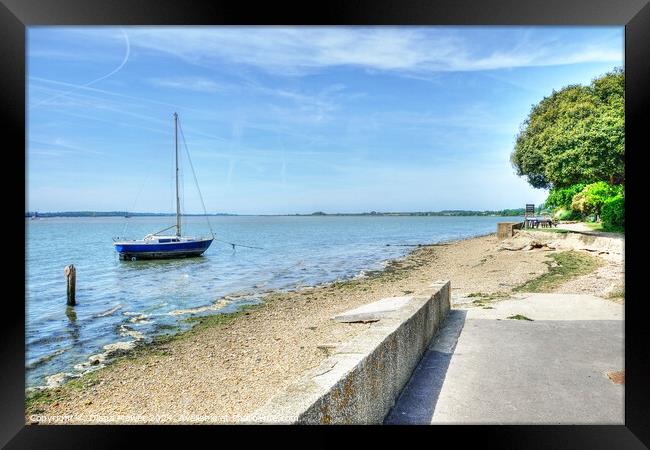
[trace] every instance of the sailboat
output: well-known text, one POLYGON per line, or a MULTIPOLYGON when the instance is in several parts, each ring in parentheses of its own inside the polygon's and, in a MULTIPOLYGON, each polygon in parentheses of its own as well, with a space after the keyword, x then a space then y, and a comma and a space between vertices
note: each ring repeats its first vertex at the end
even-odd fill
POLYGON ((208 249, 214 239, 214 235, 210 229, 210 237, 199 237, 183 236, 181 226, 181 209, 179 193, 178 139, 178 114, 174 113, 175 144, 176 206, 176 224, 157 232, 146 235, 142 240, 124 240, 116 237, 113 244, 121 259, 134 261, 140 259, 161 259, 200 256, 208 249), (160 234, 175 228, 175 234, 160 234))

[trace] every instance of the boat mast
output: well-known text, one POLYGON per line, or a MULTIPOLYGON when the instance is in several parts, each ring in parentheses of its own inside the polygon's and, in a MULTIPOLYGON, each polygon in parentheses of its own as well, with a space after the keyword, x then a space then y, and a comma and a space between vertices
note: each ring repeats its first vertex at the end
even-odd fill
POLYGON ((179 178, 178 155, 178 115, 175 111, 174 115, 175 127, 175 161, 176 189, 176 230, 177 228, 176 236, 181 237, 181 227, 180 210, 179 187, 179 178))

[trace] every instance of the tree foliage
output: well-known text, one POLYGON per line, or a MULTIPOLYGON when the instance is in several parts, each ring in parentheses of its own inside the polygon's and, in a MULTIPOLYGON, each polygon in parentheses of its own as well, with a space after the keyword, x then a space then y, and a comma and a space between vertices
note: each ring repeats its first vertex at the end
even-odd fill
POLYGON ((565 188, 578 183, 591 183, 599 181, 607 181, 619 183, 624 181, 624 74, 622 69, 616 69, 592 81, 589 86, 571 85, 553 93, 534 106, 520 129, 512 155, 511 161, 519 176, 526 176, 532 186, 538 188, 565 188))
POLYGON ((581 191, 573 197, 571 207, 573 210, 581 212, 583 214, 593 214, 597 216, 601 215, 601 210, 606 201, 617 196, 622 195, 622 187, 609 185, 608 183, 601 181, 587 185, 582 191, 581 191))
POLYGON ((580 220, 583 216, 578 212, 570 209, 560 208, 553 213, 553 218, 557 220, 567 221, 570 220, 580 220))
POLYGON ((545 203, 548 208, 555 209, 560 208, 568 210, 571 208, 573 197, 584 189, 586 185, 583 183, 578 183, 565 188, 552 188, 549 193, 549 195, 545 203))

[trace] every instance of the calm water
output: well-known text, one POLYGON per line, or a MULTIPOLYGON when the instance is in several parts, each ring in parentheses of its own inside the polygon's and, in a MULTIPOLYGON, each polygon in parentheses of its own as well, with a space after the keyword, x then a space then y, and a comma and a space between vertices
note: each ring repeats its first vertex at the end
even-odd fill
MULTIPOLYGON (((243 216, 209 218, 218 239, 264 248, 262 250, 239 247, 234 252, 229 245, 215 241, 202 258, 160 261, 120 261, 112 246, 112 236, 138 238, 172 224, 174 219, 169 217, 101 218, 49 218, 27 221, 26 249, 27 385, 43 385, 47 376, 60 372, 77 373, 88 368, 79 366, 91 355, 102 353, 104 345, 150 338, 157 334, 173 332, 190 326, 183 320, 196 315, 232 311, 243 304, 259 302, 264 293, 272 289, 292 289, 359 275, 362 271, 381 268, 386 260, 402 256, 413 249, 398 244, 433 243, 495 232, 499 217, 269 217, 243 216), (77 307, 66 308, 66 285, 62 268, 71 263, 77 268, 77 307)), ((186 218, 186 227, 189 233, 201 234, 208 230, 205 218, 186 218)))

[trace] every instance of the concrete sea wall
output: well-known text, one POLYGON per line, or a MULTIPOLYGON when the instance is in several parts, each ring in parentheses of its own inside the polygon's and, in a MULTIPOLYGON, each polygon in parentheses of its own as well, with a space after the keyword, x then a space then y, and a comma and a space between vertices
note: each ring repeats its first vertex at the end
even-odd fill
POLYGON ((514 231, 522 228, 523 222, 498 222, 497 225, 497 238, 501 240, 514 236, 514 231))
POLYGON ((244 422, 251 423, 321 424, 380 424, 394 403, 450 309, 450 281, 435 282, 425 291, 411 297, 396 297, 379 301, 338 316, 333 319, 342 322, 372 322, 371 326, 361 334, 340 346, 317 368, 307 373, 248 417, 244 422))

